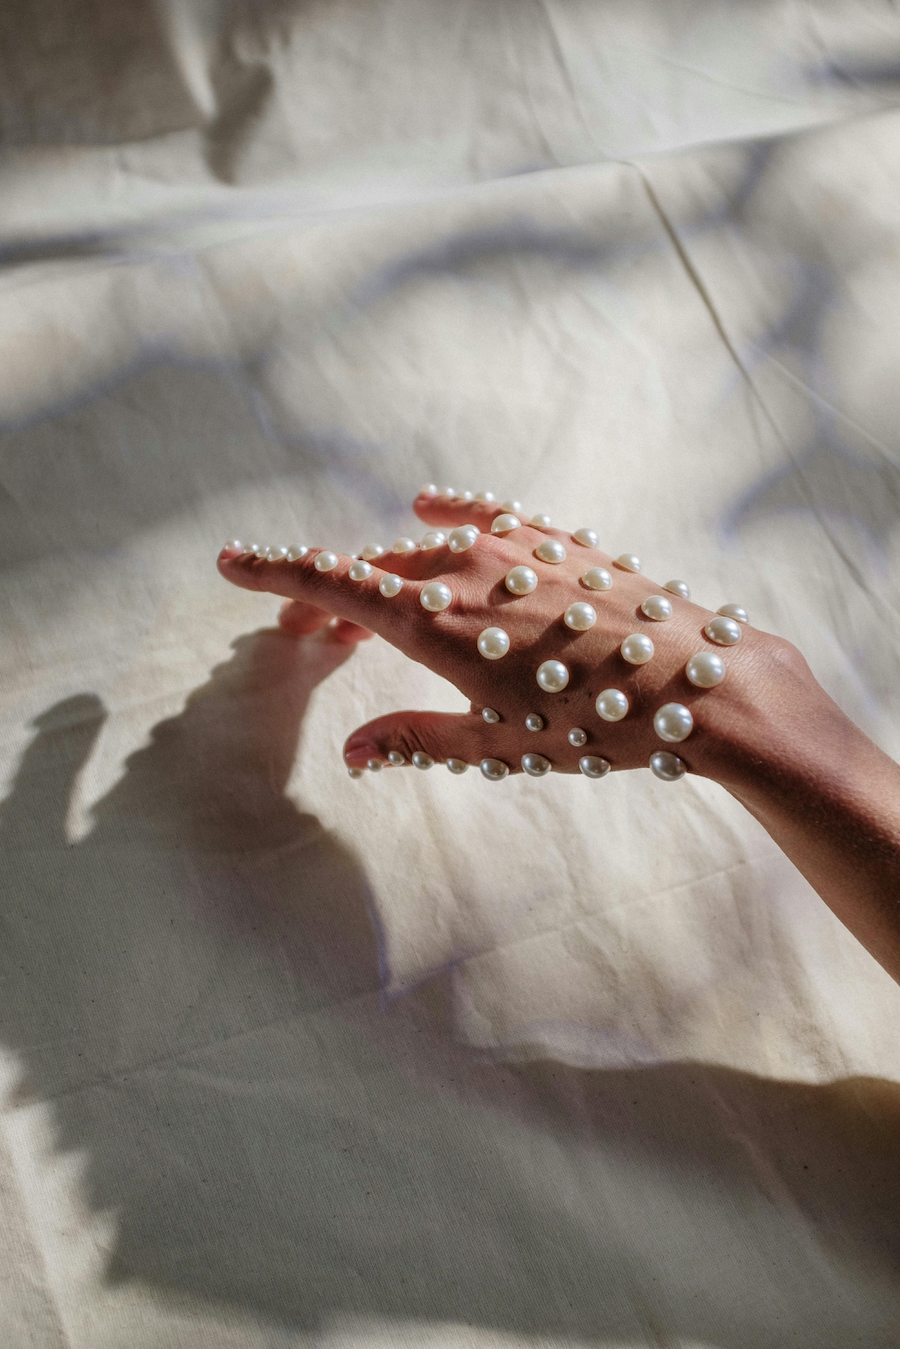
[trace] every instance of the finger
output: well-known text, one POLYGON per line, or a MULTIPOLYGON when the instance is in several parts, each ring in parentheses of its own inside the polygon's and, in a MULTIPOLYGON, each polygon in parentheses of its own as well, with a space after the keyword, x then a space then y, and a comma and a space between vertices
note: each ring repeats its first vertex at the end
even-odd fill
POLYGON ((485 757, 490 755, 490 733, 492 729, 480 715, 472 713, 450 714, 431 711, 404 711, 380 717, 355 730, 347 739, 344 749, 345 761, 350 769, 364 769, 376 761, 385 767, 392 763, 391 755, 402 757, 403 764, 424 767, 453 760, 476 765, 485 757))
POLYGON ((413 503, 414 512, 425 522, 439 528, 452 528, 470 523, 475 525, 483 532, 490 532, 494 520, 501 514, 514 514, 522 524, 526 524, 530 517, 521 501, 510 499, 499 500, 490 492, 478 494, 479 500, 468 493, 461 495, 447 495, 447 491, 433 493, 426 488, 419 492, 413 503))
POLYGON ((284 604, 279 613, 279 625, 284 631, 296 636, 306 636, 324 628, 328 630, 329 639, 350 644, 375 636, 371 631, 347 620, 337 618, 330 612, 305 602, 288 600, 284 604))

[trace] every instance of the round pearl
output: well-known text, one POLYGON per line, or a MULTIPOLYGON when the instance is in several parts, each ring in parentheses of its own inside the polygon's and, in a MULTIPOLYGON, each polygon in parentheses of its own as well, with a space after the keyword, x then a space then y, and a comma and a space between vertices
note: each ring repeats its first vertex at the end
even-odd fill
POLYGON ((635 555, 629 554, 622 554, 615 560, 617 566, 628 571, 636 573, 641 571, 642 565, 640 558, 635 555))
POLYGON ((490 780, 496 781, 505 778, 509 772, 508 766, 503 762, 494 758, 485 758, 480 761, 480 768, 483 775, 490 780))
POLYGON ((720 645, 729 646, 736 644, 741 640, 742 632, 740 624, 731 618, 723 616, 716 616, 707 623, 703 630, 705 636, 710 640, 720 645))
POLYGON ((245 553, 252 554, 259 556, 263 555, 265 550, 260 555, 260 545, 253 543, 249 543, 244 550, 245 553))
POLYGON ((448 540, 450 550, 456 552, 466 551, 474 545, 478 538, 480 532, 476 526, 470 524, 453 529, 450 533, 448 540))
POLYGON ((333 552, 325 551, 317 555, 314 565, 316 569, 322 572, 329 572, 336 568, 339 559, 333 552))
POLYGON ((385 549, 380 545, 368 545, 362 549, 361 554, 362 559, 372 561, 385 553, 385 549))
POLYGON ((538 581, 537 574, 528 566, 521 565, 512 568, 505 576, 505 586, 510 593, 520 596, 530 593, 537 587, 538 581))
POLYGON ((434 764, 434 759, 428 754, 421 751, 417 751, 412 754, 412 763, 417 769, 424 770, 430 769, 434 764))
POLYGON ((675 781, 684 776, 688 769, 681 758, 668 751, 657 751, 650 756, 649 766, 654 775, 664 781, 675 781))
POLYGON ((400 555, 404 555, 416 550, 417 545, 414 540, 408 537, 401 537, 395 541, 392 547, 392 553, 400 555))
POLYGON ((520 762, 522 768, 527 775, 534 777, 541 777, 547 774, 551 769, 551 764, 550 760, 540 754, 532 753, 526 753, 521 758, 520 762))
POLYGON ((685 673, 689 681, 694 685, 701 688, 710 688, 721 684, 725 678, 726 668, 724 662, 720 656, 715 653, 705 652, 700 652, 693 655, 687 662, 685 668, 685 673))
POLYGON ((403 766, 405 762, 404 756, 399 751, 393 750, 388 753, 388 758, 391 765, 396 766, 403 766))
POLYGON ((544 719, 538 713, 529 713, 525 718, 525 725, 528 730, 534 732, 540 732, 544 727, 544 719))
POLYGON ((489 504, 494 502, 496 498, 492 492, 487 491, 483 492, 477 493, 474 499, 478 503, 485 504, 489 504))
POLYGON ((425 485, 421 488, 420 495, 431 497, 437 496, 438 492, 438 486, 432 483, 430 483, 425 485))
POLYGON ((356 779, 363 777, 364 770, 357 767, 348 767, 348 773, 351 778, 356 779))
POLYGON ((603 720, 613 722, 621 720, 628 713, 629 703, 628 698, 622 691, 615 689, 606 689, 599 694, 595 703, 595 707, 598 714, 603 720))
POLYGON ((452 593, 449 587, 442 582, 434 581, 425 585, 420 593, 420 602, 423 608, 432 612, 442 611, 448 607, 452 600, 452 593))
POLYGON ((447 767, 451 773, 459 775, 466 772, 469 765, 467 762, 458 758, 449 758, 447 761, 447 767))
POLYGON ((372 573, 373 569, 369 562, 357 559, 353 561, 350 566, 348 574, 350 579, 358 582, 367 579, 372 573))
POLYGON ((515 529, 520 527, 520 520, 515 514, 505 513, 496 517, 492 523, 490 531, 494 534, 508 533, 515 529))
POLYGON ((510 512, 518 516, 522 513, 522 503, 515 500, 507 500, 501 503, 504 511, 510 512))
POLYGON ((456 492, 454 488, 449 486, 445 486, 440 490, 440 494, 443 498, 452 499, 456 497, 456 492))
POLYGON ((592 627, 597 621, 597 615, 593 606, 586 602, 578 602, 571 604, 566 610, 564 616, 564 622, 571 629, 578 631, 585 631, 592 627))
POLYGON ((539 513, 530 518, 529 525, 536 528, 546 528, 550 526, 551 522, 551 517, 545 513, 539 513))
POLYGON ((663 596, 657 595, 650 595, 642 602, 641 609, 645 616, 655 621, 662 622, 671 618, 673 611, 671 602, 663 596))
POLYGON ((649 661, 654 653, 654 643, 647 635, 640 633, 634 633, 626 637, 621 644, 620 649, 623 658, 629 663, 635 665, 641 665, 649 661))
POLYGON ((534 556, 543 562, 556 565, 563 562, 567 556, 565 548, 559 540, 549 538, 542 541, 534 550, 534 556))
POLYGON ((233 551, 239 553, 243 551, 243 545, 241 541, 237 540, 233 540, 228 542, 227 542, 222 551, 233 551))
POLYGON ((573 539, 582 546, 590 548, 596 548, 598 541, 598 535, 594 530, 587 528, 578 528, 572 535, 573 539))
POLYGON ((373 758, 367 761, 367 768, 372 772, 378 772, 383 768, 383 764, 381 760, 373 758))
POLYGON ((601 567, 594 567, 585 572, 580 579, 582 583, 588 588, 599 591, 604 591, 610 589, 613 583, 610 573, 605 569, 601 567))
POLYGON ((594 756, 582 756, 578 762, 579 769, 583 775, 589 778, 596 779, 603 777, 610 771, 611 764, 602 757, 594 756))
POLYGON ((581 747, 587 742, 587 733, 581 728, 576 727, 569 730, 567 737, 569 743, 574 747, 581 747))
POLYGON ((427 532, 423 537, 420 546, 422 550, 427 551, 438 548, 446 542, 447 536, 443 531, 437 530, 427 532))
POLYGON ((399 594, 403 584, 403 580, 399 575, 389 573, 382 576, 379 582, 379 590, 382 596, 389 598, 394 597, 399 594))
POLYGON ((681 742, 689 736, 693 728, 693 718, 689 709, 683 704, 672 702, 664 705, 658 709, 654 716, 654 728, 658 736, 666 742, 681 742))
POLYGON ((718 615, 727 617, 744 624, 749 624, 749 619, 748 612, 743 606, 732 603, 727 603, 720 606, 716 611, 718 615))
POLYGON ((276 547, 272 546, 266 549, 266 559, 271 562, 276 562, 286 559, 288 551, 286 547, 276 547))
POLYGON ((299 560, 305 556, 309 550, 305 545, 293 544, 287 549, 287 559, 291 561, 299 560))
POLYGON ((687 583, 682 580, 677 579, 673 579, 664 583, 662 588, 685 599, 690 599, 690 589, 687 583))
POLYGON ((481 655, 487 659, 494 660, 501 658, 506 655, 510 648, 510 640, 508 634, 500 627, 488 627, 479 634, 477 641, 477 648, 481 655))
POLYGON ((495 710, 487 707, 483 709, 482 714, 483 719, 486 723, 493 724, 499 723, 501 719, 500 714, 495 710))
POLYGON ((470 490, 466 490, 460 494, 460 499, 467 502, 472 502, 474 498, 474 493, 470 490))
POLYGON ((536 675, 537 682, 542 689, 549 693, 557 693, 566 687, 569 681, 569 672, 563 663, 555 659, 550 659, 542 663, 538 668, 536 675))
POLYGON ((267 550, 265 546, 259 545, 254 545, 253 551, 256 557, 263 560, 266 556, 267 550))

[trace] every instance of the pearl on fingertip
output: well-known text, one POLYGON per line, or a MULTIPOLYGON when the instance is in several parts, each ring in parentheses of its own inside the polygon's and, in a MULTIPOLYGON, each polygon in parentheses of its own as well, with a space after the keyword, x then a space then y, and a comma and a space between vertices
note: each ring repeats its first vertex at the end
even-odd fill
POLYGON ((501 658, 506 655, 510 647, 510 640, 508 635, 502 628, 493 626, 482 630, 477 639, 477 648, 481 655, 487 659, 494 660, 501 658))
POLYGON ((597 779, 606 775, 610 770, 611 764, 605 759, 598 756, 582 756, 577 763, 582 774, 588 778, 597 779))
POLYGON ((287 560, 292 561, 299 560, 306 556, 309 550, 305 545, 291 544, 287 551, 287 560))
POLYGON ((441 498, 452 499, 456 497, 456 492, 454 488, 449 486, 445 486, 440 491, 441 498))
POLYGON ((369 562, 360 559, 356 559, 351 563, 348 574, 350 579, 357 582, 367 579, 372 573, 373 569, 369 562))
POLYGON ((544 721, 543 717, 536 713, 529 713, 525 718, 525 725, 528 730, 534 732, 540 732, 544 727, 544 721))
POLYGON ((396 540, 393 545, 391 550, 394 554, 403 555, 408 554, 416 550, 416 544, 414 540, 408 537, 401 537, 396 540))
POLYGON ((478 538, 480 532, 476 525, 470 524, 453 529, 450 533, 448 539, 449 549, 454 552, 466 551, 474 545, 478 538))
POLYGON ((569 672, 567 668, 560 660, 551 659, 541 663, 536 673, 536 678, 539 685, 546 693, 557 693, 566 687, 569 681, 569 672))
POLYGON ((605 568, 599 567, 589 568, 580 578, 583 585, 592 590, 603 591, 610 589, 613 583, 611 575, 605 568))
POLYGON ((243 544, 238 540, 233 540, 226 543, 221 551, 231 551, 239 553, 243 551, 243 544))
POLYGON ((518 501, 510 499, 501 503, 503 510, 519 516, 522 512, 522 503, 518 501))
POLYGON ((655 648, 652 640, 644 633, 633 633, 626 637, 620 645, 620 651, 624 659, 629 663, 635 665, 641 665, 649 661, 653 656, 655 648))
POLYGON ((501 719, 500 714, 494 709, 487 707, 482 710, 482 715, 483 719, 486 723, 493 724, 499 723, 501 719))
POLYGON ((670 601, 662 596, 653 594, 646 597, 641 605, 641 610, 645 616, 654 621, 661 622, 666 621, 672 617, 673 609, 670 601))
POLYGON ((432 756, 422 751, 416 751, 411 756, 413 766, 421 770, 426 770, 431 768, 435 762, 432 756))
POLYGON ((255 545, 253 549, 255 556, 259 559, 265 559, 267 551, 266 545, 255 545))
POLYGON ((379 590, 382 596, 389 598, 394 597, 399 594, 403 584, 403 580, 399 575, 389 573, 382 576, 379 582, 379 590))
POLYGON ((420 602, 423 608, 432 612, 438 612, 446 609, 452 601, 452 593, 449 587, 443 582, 433 581, 424 586, 420 594, 420 602))
POLYGON ((506 763, 494 758, 483 758, 480 762, 480 769, 482 773, 487 779, 495 781, 501 780, 507 776, 510 771, 506 763))
POLYGON ((534 550, 534 556, 545 563, 557 565, 563 562, 567 557, 566 549, 560 541, 551 537, 542 541, 534 550))
POLYGON ((466 490, 459 494, 459 499, 468 502, 472 502, 474 498, 474 493, 470 490, 466 490))
POLYGON ((517 596, 525 595, 533 591, 538 586, 538 576, 529 566, 520 565, 512 568, 505 576, 505 586, 510 593, 517 596))
POLYGON ((382 556, 385 552, 385 548, 380 545, 368 545, 361 550, 361 559, 370 561, 382 556))
POLYGON ((611 722, 615 722, 624 718, 629 708, 629 701, 626 695, 622 691, 610 688, 602 691, 598 696, 595 703, 596 710, 601 719, 611 722))
POLYGON ((594 530, 587 528, 579 528, 573 532, 572 536, 575 541, 584 547, 595 548, 598 542, 598 535, 594 530))
POLYGON ((266 551, 266 559, 271 562, 278 562, 287 558, 287 548, 271 546, 266 551))
POLYGON ((587 742, 587 733, 581 728, 576 727, 569 730, 567 737, 569 743, 574 747, 581 747, 587 742))
POLYGON ((676 781, 685 775, 687 767, 682 759, 668 751, 656 751, 649 757, 649 767, 655 776, 663 781, 676 781))
POLYGON ((521 522, 515 514, 507 513, 503 513, 495 518, 491 526, 491 530, 492 534, 504 534, 512 531, 520 527, 521 522))
POLYGON ((733 603, 727 603, 720 606, 716 611, 718 615, 730 618, 738 622, 745 624, 749 624, 749 616, 747 611, 743 606, 733 603))
POLYGON ((358 767, 350 767, 348 770, 348 774, 351 778, 356 779, 360 778, 364 775, 364 770, 358 767))
POLYGON ((466 761, 458 758, 449 758, 447 761, 447 767, 450 772, 459 775, 465 773, 469 765, 466 761))
POLYGON ((384 765, 381 760, 374 758, 367 760, 367 767, 369 771, 374 772, 381 771, 384 765))
POLYGON ((694 724, 691 712, 685 705, 675 702, 665 703, 654 715, 654 728, 658 736, 666 742, 681 742, 690 735, 694 724))
POLYGON ((335 569, 339 560, 337 555, 329 551, 325 551, 318 554, 315 560, 314 565, 317 570, 321 572, 329 572, 335 569))
POLYGON ((388 752, 388 758, 391 765, 396 766, 404 766, 406 761, 403 754, 395 750, 393 750, 388 752))
POLYGON ((495 495, 491 492, 487 491, 483 492, 477 493, 474 499, 477 503, 486 504, 491 504, 496 500, 495 495))
POLYGON ((245 553, 261 556, 265 554, 265 548, 260 553, 260 545, 255 543, 249 543, 244 550, 245 553))
POLYGON ((741 640, 742 634, 741 625, 733 619, 725 616, 716 616, 707 623, 703 630, 705 636, 710 640, 720 645, 727 646, 735 645, 741 640))
POLYGON ((437 530, 426 532, 421 542, 420 547, 423 551, 428 551, 436 549, 445 543, 447 539, 447 535, 443 531, 437 530))
POLYGON ((697 652, 687 662, 685 668, 685 675, 691 683, 700 688, 710 688, 721 684, 725 678, 726 672, 725 664, 721 657, 715 653, 707 652, 697 652))
POLYGON ((421 488, 420 495, 430 497, 435 497, 438 493, 438 486, 430 482, 421 488))
POLYGON ((635 555, 631 554, 623 554, 615 559, 616 565, 625 570, 636 573, 640 572, 642 567, 641 559, 635 555))
POLYGON ((541 777, 547 774, 551 769, 551 761, 542 755, 528 752, 522 756, 520 762, 522 768, 527 775, 534 777, 541 777))
POLYGON ((571 629, 577 631, 585 631, 592 627, 597 621, 597 614, 593 606, 586 602, 577 601, 570 605, 566 610, 564 616, 564 622, 571 629))
POLYGON ((529 523, 530 527, 541 528, 548 528, 551 524, 551 517, 545 513, 539 513, 530 518, 529 523))
POLYGON ((690 599, 690 588, 687 583, 682 580, 677 579, 673 579, 665 582, 662 588, 670 592, 678 595, 684 599, 690 599))

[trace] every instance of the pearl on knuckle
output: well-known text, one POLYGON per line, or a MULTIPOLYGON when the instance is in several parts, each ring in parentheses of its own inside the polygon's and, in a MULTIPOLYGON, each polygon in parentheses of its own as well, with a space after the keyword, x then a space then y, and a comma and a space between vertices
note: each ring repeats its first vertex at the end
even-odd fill
POLYGON ((542 777, 550 771, 552 766, 550 760, 540 754, 528 752, 522 755, 520 762, 522 768, 527 775, 534 777, 542 777))
POLYGON ((491 504, 495 502, 495 494, 489 491, 484 491, 476 494, 474 499, 476 503, 483 504, 491 504))
POLYGON ((725 646, 731 646, 736 644, 741 640, 742 634, 741 625, 733 619, 725 616, 717 615, 707 622, 703 630, 705 636, 714 643, 725 646))
POLYGON ((543 717, 536 713, 528 713, 525 718, 525 725, 528 730, 532 732, 538 732, 544 729, 545 724, 543 717))
POLYGON ((595 530, 583 527, 574 531, 572 535, 573 539, 582 546, 590 548, 596 548, 598 543, 598 536, 595 530))
POLYGON ((292 544, 287 551, 287 559, 290 561, 296 561, 305 557, 309 551, 308 547, 304 545, 292 544))
POLYGON ((496 724, 500 722, 501 718, 500 713, 494 709, 486 706, 482 711, 482 717, 485 722, 491 724, 496 724))
POLYGON ((501 628, 494 625, 483 630, 479 635, 477 641, 477 649, 484 658, 491 660, 499 659, 506 655, 510 648, 510 640, 508 634, 501 628))
POLYGON ((629 701, 626 694, 620 690, 609 687, 598 694, 595 704, 595 708, 599 716, 605 721, 614 722, 618 721, 625 717, 629 709, 629 701))
POLYGON ((683 760, 670 751, 657 751, 650 755, 648 766, 655 776, 665 782, 677 781, 687 773, 687 767, 683 760))
POLYGON ((386 552, 385 548, 380 545, 366 545, 361 552, 361 559, 371 561, 381 556, 386 552))
POLYGON ((611 765, 606 759, 598 756, 582 756, 578 762, 579 771, 585 776, 592 779, 598 779, 604 776, 610 771, 611 765))
POLYGON ((513 595, 520 596, 533 592, 538 584, 538 576, 531 567, 520 565, 514 567, 507 572, 504 582, 507 590, 513 595))
POLYGON ((476 526, 470 524, 453 529, 448 536, 448 544, 451 551, 456 552, 461 552, 473 547, 477 540, 480 532, 476 526))
POLYGON ((741 605, 734 603, 726 603, 717 608, 717 615, 727 617, 743 624, 749 624, 749 616, 747 610, 741 605))
POLYGON ((328 551, 324 551, 317 555, 314 565, 316 570, 323 573, 332 571, 337 567, 339 559, 335 553, 328 551))
POLYGON ((511 532, 522 525, 518 517, 512 513, 502 513, 495 518, 491 525, 491 534, 503 534, 511 532))
POLYGON ((611 574, 604 568, 600 567, 589 568, 580 578, 582 584, 588 588, 597 591, 604 591, 612 588, 613 580, 611 574))
POLYGON ((577 601, 570 605, 564 613, 564 621, 567 627, 575 631, 585 631, 593 627, 597 620, 596 610, 587 602, 577 601))
POLYGON ((622 569, 635 573, 639 573, 642 568, 642 563, 640 558, 636 555, 626 553, 618 556, 615 560, 616 565, 622 569))
POLYGON ((422 551, 431 551, 443 545, 447 540, 447 535, 441 530, 427 531, 421 540, 420 547, 422 551))
POLYGON ((722 683, 726 675, 725 663, 717 653, 704 651, 696 653, 690 657, 685 666, 685 673, 688 680, 698 688, 712 688, 722 683))
POLYGON ((414 767, 423 771, 429 769, 434 766, 435 759, 427 753, 422 751, 416 751, 411 755, 411 760, 414 767))
POLYGON ((449 771, 454 774, 460 775, 466 772, 469 765, 465 760, 453 757, 446 760, 446 765, 449 771))
POLYGON ((288 551, 286 547, 281 547, 271 546, 266 549, 266 559, 270 562, 277 562, 286 559, 288 551))
POLYGON ((414 540, 405 536, 396 540, 392 546, 392 553, 399 555, 405 555, 415 551, 417 546, 414 540))
POLYGON ((564 545, 557 539, 547 538, 534 548, 534 556, 540 560, 551 565, 558 565, 565 561, 567 554, 564 545))
POLYGON ((662 588, 686 600, 690 598, 690 588, 685 581, 678 579, 673 579, 665 582, 662 588))
POLYGON ((663 622, 672 618, 673 610, 671 602, 663 596, 653 594, 646 597, 641 604, 641 611, 648 618, 657 622, 663 622))
POLYGON ((494 758, 483 758, 480 762, 480 769, 484 777, 492 781, 498 781, 503 779, 508 776, 509 772, 508 765, 502 761, 494 758))
POLYGON ((551 524, 551 517, 545 513, 538 513, 531 517, 528 523, 531 527, 538 528, 548 528, 551 524))
POLYGON ((426 584, 422 589, 419 596, 422 607, 431 612, 439 612, 447 609, 452 601, 452 593, 449 587, 444 582, 433 581, 426 584))
POLYGON ((620 646, 621 655, 631 665, 642 665, 646 663, 653 657, 655 649, 652 639, 644 633, 632 633, 623 640, 620 646))
POLYGON ((587 734, 582 728, 574 727, 568 731, 567 736, 568 741, 573 747, 580 748, 587 742, 587 734))
POLYGON ((363 581, 372 575, 373 569, 368 561, 357 559, 352 562, 349 568, 348 574, 350 579, 356 582, 363 581))
POLYGON ((388 598, 392 598, 399 594, 403 586, 403 578, 396 574, 388 573, 381 577, 379 584, 379 590, 382 596, 388 598))
POLYGON ((675 702, 665 704, 658 709, 654 716, 654 729, 659 738, 667 742, 674 743, 683 741, 691 734, 694 724, 691 712, 685 705, 675 702))
POLYGON ((561 692, 569 683, 569 672, 566 666, 560 661, 556 659, 550 659, 541 663, 536 673, 537 684, 546 692, 551 693, 561 692))
POLYGON ((436 484, 430 483, 421 488, 420 495, 430 497, 434 497, 438 495, 438 488, 436 484))

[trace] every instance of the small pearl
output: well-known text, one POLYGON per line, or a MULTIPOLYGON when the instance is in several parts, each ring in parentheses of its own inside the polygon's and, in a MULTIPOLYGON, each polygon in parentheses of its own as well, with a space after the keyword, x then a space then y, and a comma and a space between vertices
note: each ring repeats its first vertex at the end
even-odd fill
POLYGON ((596 548, 598 541, 598 535, 594 530, 587 528, 580 528, 572 533, 573 539, 582 546, 590 548, 596 548))
POLYGON ((595 705, 597 713, 603 720, 613 722, 621 720, 628 713, 629 703, 628 698, 622 691, 615 689, 606 689, 598 695, 595 705))
POLYGON ((620 651, 624 659, 629 663, 635 665, 642 665, 651 659, 655 650, 653 641, 643 633, 634 633, 626 637, 621 644, 620 651))
POLYGON ((488 504, 495 502, 495 496, 491 491, 477 493, 474 499, 477 503, 488 504))
POLYGON ((505 513, 496 517, 492 523, 491 528, 491 533, 496 534, 507 533, 520 527, 521 522, 515 514, 505 513))
POLYGON ((499 723, 501 719, 500 715, 495 709, 485 707, 482 712, 482 716, 484 721, 490 724, 494 724, 499 723))
POLYGON ((315 568, 321 572, 329 572, 336 568, 339 560, 337 555, 329 551, 325 551, 317 555, 314 564, 315 568))
POLYGON ((610 771, 611 764, 602 757, 594 756, 584 756, 579 759, 578 765, 580 770, 583 775, 589 778, 596 779, 603 777, 610 771))
POLYGON ((474 498, 474 493, 470 490, 466 490, 460 494, 459 499, 468 502, 472 502, 474 498))
POLYGON ((534 732, 541 731, 544 727, 544 720, 538 713, 529 713, 525 718, 525 725, 528 730, 534 732))
POLYGON ((392 547, 392 553, 402 555, 408 554, 416 550, 416 545, 415 541, 408 537, 401 537, 396 540, 392 547))
POLYGON ((385 549, 380 545, 368 545, 362 549, 361 554, 362 559, 372 561, 385 553, 385 549))
POLYGON ((362 581, 368 578, 372 574, 373 568, 366 560, 354 560, 350 565, 348 574, 350 579, 354 581, 362 581))
POLYGON ((731 618, 723 616, 716 616, 707 623, 703 630, 705 636, 710 640, 720 645, 729 646, 736 644, 741 640, 742 632, 740 624, 731 618))
POLYGON ((501 627, 488 627, 481 632, 477 640, 477 646, 481 655, 490 660, 496 660, 506 655, 510 647, 510 640, 508 635, 501 627))
POLYGON ((529 526, 537 528, 546 528, 550 526, 551 522, 551 518, 548 514, 540 513, 533 516, 529 521, 529 526))
POLYGON ((689 709, 683 704, 673 702, 665 704, 659 708, 654 717, 654 729, 659 737, 668 742, 681 742, 689 736, 693 728, 693 718, 689 709))
POLYGON ((395 750, 393 750, 388 753, 388 758, 391 765, 396 766, 402 766, 406 763, 403 754, 395 750))
POLYGON ((587 734, 582 728, 573 728, 569 730, 567 737, 569 743, 574 747, 581 747, 587 742, 587 734))
POLYGON ((367 768, 372 772, 380 772, 384 765, 381 760, 373 758, 367 761, 367 768))
POLYGON ((262 559, 266 557, 267 550, 265 546, 261 545, 254 545, 253 552, 257 558, 262 559))
POLYGON ((272 546, 266 549, 266 559, 271 562, 277 562, 286 559, 288 551, 286 547, 278 547, 272 546))
POLYGON ((514 500, 507 500, 501 503, 504 511, 510 512, 518 516, 522 513, 523 507, 521 502, 514 500))
POLYGON ((549 693, 557 693, 566 687, 569 681, 569 672, 563 663, 555 659, 549 659, 540 665, 536 673, 537 682, 542 689, 549 693))
POLYGON ((579 601, 572 604, 566 609, 564 616, 564 622, 571 629, 578 631, 585 631, 592 627, 597 621, 597 615, 593 606, 588 603, 579 601))
POLYGON ((505 576, 505 586, 510 593, 519 596, 530 593, 537 587, 538 581, 537 574, 528 566, 521 565, 512 568, 505 576))
POLYGON ((601 567, 595 567, 590 569, 581 576, 581 582, 588 588, 599 591, 607 590, 611 588, 613 583, 610 573, 605 569, 601 567))
POLYGON ((450 550, 456 552, 466 551, 474 545, 478 538, 480 532, 476 526, 470 524, 453 529, 450 533, 448 540, 450 550))
POLYGON ((445 583, 434 581, 425 585, 420 593, 420 602, 423 608, 429 611, 434 612, 445 610, 450 604, 452 600, 452 592, 445 583))
POLYGON ((490 780, 496 781, 501 780, 507 776, 509 772, 508 766, 503 762, 494 758, 483 758, 480 763, 480 768, 483 775, 490 780))
POLYGON ((437 496, 438 492, 438 488, 434 483, 429 483, 421 488, 420 495, 431 497, 437 496))
POLYGON ((720 606, 716 611, 718 615, 727 617, 744 624, 749 624, 749 619, 748 612, 743 606, 732 603, 727 603, 720 606))
POLYGON ((685 775, 687 768, 682 759, 669 751, 657 751, 650 756, 649 766, 654 775, 664 781, 676 781, 685 775))
POLYGON ((617 566, 628 571, 636 573, 641 571, 642 565, 640 558, 635 555, 629 554, 622 554, 615 560, 617 566))
POLYGON ((239 553, 243 551, 243 546, 240 540, 232 540, 225 544, 222 551, 233 551, 239 553))
POLYGON ((542 541, 534 550, 534 555, 540 560, 550 564, 561 564, 566 558, 567 554, 564 545, 558 540, 549 538, 542 541))
POLYGON ((305 556, 309 550, 305 545, 293 544, 287 549, 287 559, 291 561, 299 560, 305 556))
POLYGON ((354 779, 361 778, 364 773, 363 769, 356 767, 349 767, 348 772, 349 776, 354 779))
POLYGON ((665 582, 662 588, 685 599, 690 599, 690 589, 687 583, 682 580, 676 579, 665 582))
POLYGON ((245 553, 252 554, 259 556, 264 554, 265 550, 263 549, 260 555, 260 545, 255 543, 249 543, 244 550, 245 553))
POLYGON ((456 497, 456 490, 452 487, 447 486, 441 489, 440 494, 443 498, 452 499, 456 497))
POLYGON ((685 667, 685 673, 689 681, 697 687, 706 688, 714 687, 722 683, 725 678, 726 670, 724 662, 720 656, 715 653, 699 652, 692 656, 688 661, 685 667))
POLYGON ((379 590, 382 596, 389 598, 394 597, 399 594, 403 584, 403 579, 399 576, 395 574, 384 574, 379 581, 379 590))
POLYGON ((421 751, 417 751, 412 754, 412 763, 417 769, 424 770, 430 769, 434 765, 434 761, 433 757, 426 753, 421 751))
POLYGON ((445 543, 447 538, 446 534, 441 530, 427 532, 421 541, 420 548, 425 551, 436 549, 445 543))
POLYGON ((526 753, 521 758, 520 762, 522 768, 527 775, 534 777, 541 777, 547 774, 551 769, 551 764, 550 760, 540 754, 532 753, 526 753))
POLYGON ((655 621, 662 622, 671 618, 673 611, 671 602, 663 596, 657 595, 650 595, 645 598, 641 605, 641 610, 645 616, 655 621))
POLYGON ((458 758, 451 758, 447 760, 447 767, 450 772, 458 775, 466 772, 469 765, 466 761, 458 758))

